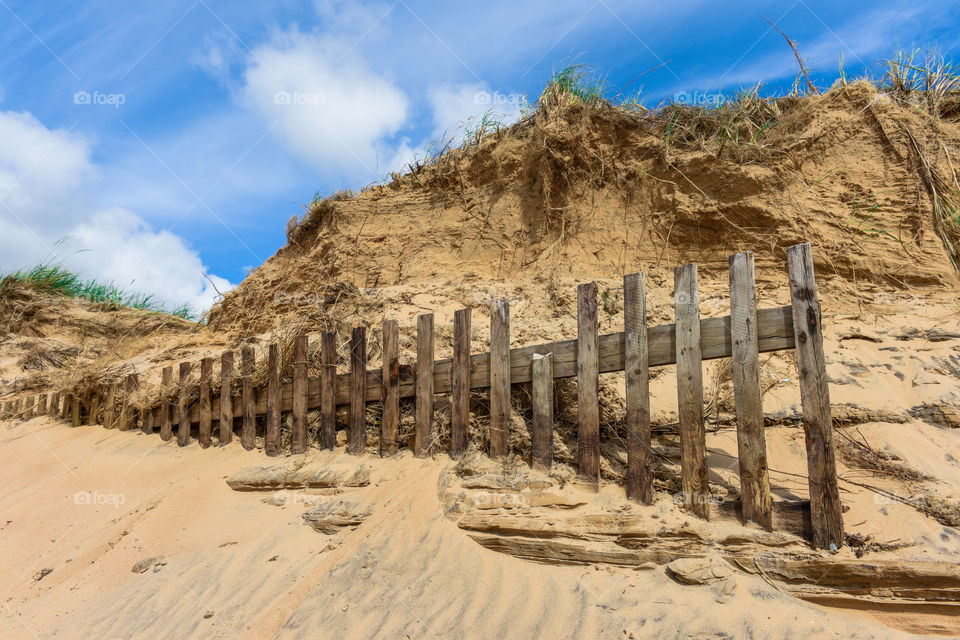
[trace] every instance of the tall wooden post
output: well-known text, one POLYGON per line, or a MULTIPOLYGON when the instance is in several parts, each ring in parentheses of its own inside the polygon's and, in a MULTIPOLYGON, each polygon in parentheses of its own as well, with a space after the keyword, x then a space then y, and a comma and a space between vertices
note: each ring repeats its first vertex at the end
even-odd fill
POLYGON ((415 425, 414 454, 418 457, 426 456, 430 447, 434 412, 434 315, 430 314, 422 314, 417 317, 417 351, 415 393, 415 425))
POLYGON ((279 346, 275 342, 269 344, 268 353, 267 400, 267 414, 264 446, 266 455, 275 456, 279 454, 279 436, 281 413, 280 398, 280 363, 279 346))
POLYGON ((219 433, 218 440, 219 446, 224 446, 232 441, 233 431, 233 415, 232 388, 234 373, 234 352, 228 350, 221 355, 221 381, 218 429, 219 433))
POLYGON ((299 335, 294 344, 293 368, 292 432, 291 453, 298 454, 306 452, 307 448, 307 408, 308 382, 307 378, 308 352, 308 335, 299 335))
POLYGON ((202 448, 206 448, 210 446, 211 442, 212 420, 211 405, 211 385, 210 381, 213 370, 213 359, 209 357, 204 357, 201 361, 200 375, 199 400, 199 418, 198 441, 202 448))
POLYGON ((744 520, 752 520, 772 531, 772 500, 769 486, 762 404, 760 389, 755 277, 753 252, 743 252, 729 258, 730 278, 732 373, 736 408, 742 516, 744 520))
POLYGON ((337 335, 335 331, 323 332, 321 346, 321 370, 320 383, 321 389, 320 400, 321 422, 320 445, 321 449, 332 449, 336 447, 336 392, 337 370, 337 335))
POLYGON ((600 467, 599 440, 599 404, 598 400, 599 372, 597 283, 593 282, 578 285, 578 323, 577 368, 578 410, 579 423, 578 432, 578 472, 581 477, 595 483, 599 483, 600 467))
POLYGON ((380 448, 380 456, 389 456, 397 453, 397 441, 399 426, 399 329, 396 320, 385 320, 383 324, 383 344, 382 385, 381 394, 383 406, 381 423, 380 448))
POLYGON ((256 445, 256 418, 255 409, 256 401, 254 393, 253 380, 255 369, 255 354, 253 346, 247 345, 241 349, 242 366, 242 394, 241 398, 242 410, 241 445, 247 450, 252 450, 256 445))
POLYGON ((125 419, 120 428, 124 431, 137 428, 138 415, 133 405, 132 400, 139 386, 139 379, 137 373, 132 373, 127 375, 125 383, 125 419))
POLYGON ((510 367, 510 329, 509 302, 505 298, 492 302, 491 309, 490 365, 490 425, 489 429, 490 455, 494 457, 503 457, 508 454, 509 444, 510 400, 511 390, 510 367))
POLYGON ((468 441, 468 431, 470 419, 471 343, 471 309, 456 310, 454 317, 454 333, 453 356, 451 371, 451 432, 450 455, 454 457, 466 452, 468 441))
POLYGON ((532 460, 532 467, 548 470, 552 467, 553 456, 553 429, 554 417, 553 406, 554 402, 553 391, 553 354, 533 354, 532 359, 532 394, 533 416, 531 436, 532 460))
POLYGON ((808 466, 808 476, 814 544, 819 548, 841 547, 844 543, 844 530, 836 469, 828 383, 823 345, 821 310, 817 294, 811 248, 809 242, 789 247, 787 256, 802 407, 803 422, 808 466))
POLYGON ((179 366, 179 387, 178 410, 178 422, 177 441, 179 446, 183 447, 189 444, 191 426, 189 414, 189 401, 188 386, 189 378, 192 367, 191 362, 182 362, 179 366))
POLYGON ((366 441, 366 326, 353 327, 351 338, 351 381, 350 426, 347 452, 354 455, 360 455, 364 453, 366 441))
POLYGON ((710 495, 707 473, 705 430, 703 414, 702 359, 700 340, 699 300, 697 282, 697 264, 688 264, 675 269, 676 356, 677 362, 678 408, 680 427, 683 502, 686 509, 705 519, 709 519, 710 495))
POLYGON ((653 487, 650 414, 648 352, 645 297, 646 291, 646 280, 644 272, 624 276, 624 315, 625 319, 624 342, 625 383, 626 391, 626 420, 628 465, 626 492, 628 499, 650 505, 653 501, 653 487))
POLYGON ((165 366, 162 370, 161 377, 162 393, 160 405, 160 436, 162 441, 168 441, 173 438, 172 427, 172 414, 173 408, 170 401, 171 397, 170 391, 173 384, 173 370, 172 366, 165 366))

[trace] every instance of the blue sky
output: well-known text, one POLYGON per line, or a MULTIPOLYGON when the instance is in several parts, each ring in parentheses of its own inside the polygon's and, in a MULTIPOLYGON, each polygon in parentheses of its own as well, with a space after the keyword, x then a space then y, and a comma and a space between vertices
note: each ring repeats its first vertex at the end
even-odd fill
POLYGON ((849 76, 865 72, 899 48, 936 48, 951 58, 960 42, 960 15, 956 2, 698 2, 626 2, 611 0, 462 3, 406 0, 361 3, 336 0, 114 2, 37 2, 0 0, 0 272, 26 267, 55 254, 88 275, 203 308, 234 283, 283 245, 285 224, 314 194, 370 184, 405 162, 443 132, 492 107, 509 119, 517 116, 522 95, 533 102, 554 69, 572 60, 594 66, 615 91, 656 66, 631 84, 651 107, 682 93, 731 91, 763 80, 767 93, 788 89, 797 71, 793 56, 780 35, 763 18, 771 19, 795 41, 822 85, 835 79, 841 53, 849 76))

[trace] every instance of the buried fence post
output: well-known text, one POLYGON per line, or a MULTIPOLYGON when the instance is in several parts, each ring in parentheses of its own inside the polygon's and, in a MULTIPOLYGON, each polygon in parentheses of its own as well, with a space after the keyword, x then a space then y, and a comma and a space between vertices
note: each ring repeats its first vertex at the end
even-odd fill
POLYGON ((48 411, 47 407, 48 395, 47 393, 43 393, 38 395, 37 410, 37 415, 46 415, 48 411))
POLYGON ((253 377, 255 370, 255 352, 252 346, 243 346, 241 353, 242 363, 242 395, 241 399, 242 409, 241 443, 244 449, 249 450, 255 448, 256 434, 255 399, 253 385, 253 377))
POLYGON ((626 420, 628 465, 626 489, 628 499, 650 505, 653 501, 653 486, 651 444, 648 354, 646 314, 646 278, 644 272, 624 276, 624 357, 626 400, 626 420))
POLYGON ((336 447, 336 392, 337 370, 337 334, 334 330, 322 333, 321 344, 320 406, 321 419, 320 448, 325 449, 332 449, 336 447))
POLYGON ((380 446, 380 453, 382 457, 393 455, 397 452, 397 441, 399 425, 399 330, 397 320, 385 320, 383 324, 382 388, 382 400, 383 406, 381 423, 380 446))
POLYGON ((759 382, 759 366, 754 261, 753 252, 743 252, 729 257, 730 281, 732 372, 736 412, 742 519, 752 520, 772 531, 772 500, 769 486, 762 403, 759 382))
POLYGON ((189 378, 192 366, 190 362, 182 362, 179 366, 179 386, 178 409, 178 425, 177 440, 179 447, 188 446, 190 435, 190 429, 188 383, 189 378))
POLYGON ((74 393, 71 396, 71 423, 73 427, 77 427, 81 425, 81 404, 79 396, 74 393))
POLYGON ((350 417, 347 452, 353 455, 360 455, 364 452, 366 441, 365 425, 366 409, 366 326, 353 327, 351 338, 350 347, 351 356, 350 379, 350 417))
POLYGON ((35 396, 31 395, 25 399, 24 418, 26 421, 32 418, 34 414, 35 400, 35 396))
POLYGON ((218 446, 222 446, 231 442, 233 433, 233 418, 232 389, 234 370, 234 351, 225 351, 221 357, 221 380, 218 431, 218 446))
POLYGON ((308 335, 300 335, 295 339, 293 361, 292 435, 291 444, 291 453, 298 454, 306 452, 307 448, 307 409, 308 381, 307 377, 308 351, 308 335))
POLYGON ((430 447, 434 410, 434 340, 433 335, 434 317, 431 313, 418 315, 417 320, 417 354, 415 380, 415 420, 414 455, 418 457, 426 456, 430 447))
POLYGON ((98 424, 98 414, 100 409, 101 399, 101 395, 99 385, 94 387, 91 393, 88 405, 88 412, 86 424, 90 426, 98 424))
POLYGON ((451 368, 451 431, 450 456, 454 457, 464 454, 467 448, 470 417, 471 347, 471 308, 454 311, 454 333, 453 356, 451 368))
POLYGON ((120 426, 120 430, 126 430, 136 428, 137 424, 137 413, 133 410, 130 400, 139 386, 138 375, 133 373, 127 375, 125 386, 124 413, 124 418, 120 426))
POLYGON ((106 388, 103 410, 103 426, 108 429, 113 427, 115 420, 115 400, 117 387, 116 383, 107 383, 106 388))
POLYGON ((510 369, 510 329, 509 300, 501 299, 491 303, 491 309, 489 393, 490 412, 489 436, 491 457, 505 457, 509 450, 509 433, 511 388, 510 369))
POLYGON ((162 384, 160 407, 160 436, 163 441, 169 441, 172 437, 172 407, 170 401, 170 389, 173 384, 173 370, 172 366, 165 366, 162 370, 161 384, 162 384))
POLYGON ((599 408, 598 395, 599 373, 597 288, 596 281, 579 285, 578 292, 577 380, 579 425, 578 430, 578 472, 580 476, 594 483, 598 483, 600 471, 599 448, 599 408))
POLYGON ((266 426, 264 446, 266 455, 275 456, 279 454, 279 434, 281 414, 280 399, 280 362, 279 345, 273 341, 268 347, 267 406, 266 426))
POLYGON ((536 354, 532 355, 532 394, 533 416, 531 435, 532 458, 531 462, 533 467, 548 470, 552 467, 553 453, 553 423, 554 419, 553 406, 554 402, 553 393, 553 357, 552 352, 544 355, 536 354))
POLYGON ((810 243, 805 243, 789 247, 787 257, 802 408, 802 415, 808 466, 808 477, 814 545, 819 548, 841 547, 844 543, 844 531, 835 460, 828 384, 823 347, 821 307, 818 300, 810 243))
POLYGON ((200 373, 199 404, 199 417, 198 442, 202 448, 206 448, 210 446, 211 442, 212 418, 211 411, 211 389, 210 380, 213 369, 213 359, 209 357, 204 357, 201 361, 200 373))
POLYGON ((703 414, 702 359, 700 336, 699 300, 697 282, 697 264, 691 263, 675 268, 675 320, 678 399, 678 410, 680 426, 682 486, 683 502, 686 509, 705 519, 709 519, 710 495, 707 475, 705 431, 703 414))

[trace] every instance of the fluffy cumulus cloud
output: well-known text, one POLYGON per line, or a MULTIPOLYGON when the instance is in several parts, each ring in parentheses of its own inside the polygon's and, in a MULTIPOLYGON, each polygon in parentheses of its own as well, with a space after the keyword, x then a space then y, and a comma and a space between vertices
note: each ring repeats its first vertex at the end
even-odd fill
POLYGON ((270 42, 253 50, 244 77, 243 97, 275 130, 290 151, 320 169, 335 169, 344 175, 365 175, 375 178, 379 159, 394 155, 384 141, 393 135, 406 123, 409 105, 407 95, 387 78, 377 74, 358 56, 352 55, 349 45, 341 41, 294 30, 276 34, 270 42))
MULTIPOLYGON (((179 237, 167 231, 157 231, 135 213, 120 209, 98 209, 92 206, 91 192, 100 171, 92 161, 90 142, 68 131, 48 129, 29 113, 0 112, 0 193, 0 271, 5 272, 29 267, 46 260, 59 260, 85 277, 111 281, 122 287, 150 294, 170 305, 188 304, 198 311, 209 307, 217 296, 214 286, 204 275, 205 270, 199 255, 179 237)), ((222 292, 232 286, 225 279, 210 276, 222 292)))
POLYGON ((520 117, 524 99, 524 95, 492 90, 488 85, 479 83, 438 85, 430 90, 429 99, 433 114, 434 131, 435 135, 456 136, 477 126, 482 118, 486 116, 504 125, 512 124, 520 117))

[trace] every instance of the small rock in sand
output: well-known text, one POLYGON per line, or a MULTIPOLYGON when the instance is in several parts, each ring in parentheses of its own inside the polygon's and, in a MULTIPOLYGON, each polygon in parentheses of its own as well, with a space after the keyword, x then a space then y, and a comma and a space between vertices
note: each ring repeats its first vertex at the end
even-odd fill
POLYGON ((717 557, 704 557, 702 558, 679 558, 669 563, 666 568, 669 575, 683 584, 698 585, 711 584, 723 581, 732 577, 733 572, 729 564, 717 557))
POLYGON ((45 576, 50 574, 54 570, 51 568, 44 568, 34 573, 33 577, 34 581, 42 580, 45 576))

